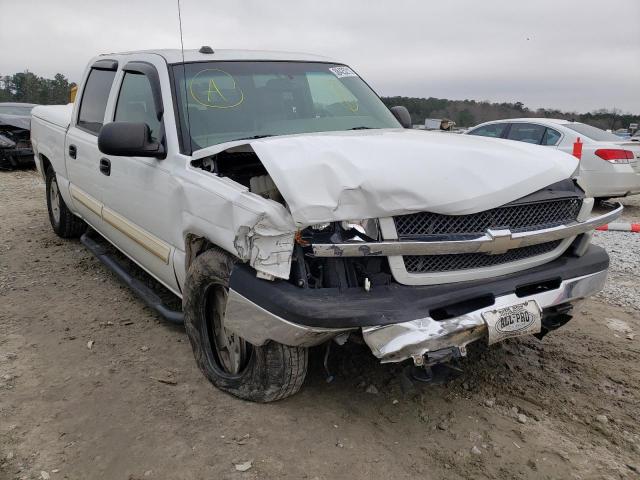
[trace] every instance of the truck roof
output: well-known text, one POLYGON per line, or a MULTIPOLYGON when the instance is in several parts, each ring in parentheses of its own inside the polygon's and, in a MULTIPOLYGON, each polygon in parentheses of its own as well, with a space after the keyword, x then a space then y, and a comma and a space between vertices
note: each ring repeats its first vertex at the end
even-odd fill
MULTIPOLYGON (((188 63, 193 62, 218 61, 245 60, 268 61, 307 61, 340 63, 328 57, 323 56, 297 52, 267 51, 251 50, 217 49, 213 48, 214 53, 201 53, 196 49, 184 49, 184 61, 188 63)), ((144 53, 149 54, 154 54, 162 56, 169 64, 182 63, 183 57, 183 52, 179 49, 156 49, 154 50, 149 50, 122 52, 117 53, 103 54, 100 56, 108 56, 136 54, 144 53)))

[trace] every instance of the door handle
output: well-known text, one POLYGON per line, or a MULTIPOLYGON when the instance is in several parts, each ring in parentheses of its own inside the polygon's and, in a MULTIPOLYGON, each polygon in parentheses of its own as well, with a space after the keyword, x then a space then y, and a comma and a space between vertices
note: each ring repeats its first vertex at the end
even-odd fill
POLYGON ((107 176, 110 176, 111 167, 111 163, 109 159, 105 158, 101 158, 103 159, 100 159, 100 164, 99 166, 100 172, 107 176))
POLYGON ((68 152, 69 152, 69 156, 74 159, 77 157, 77 149, 75 145, 69 145, 68 152))

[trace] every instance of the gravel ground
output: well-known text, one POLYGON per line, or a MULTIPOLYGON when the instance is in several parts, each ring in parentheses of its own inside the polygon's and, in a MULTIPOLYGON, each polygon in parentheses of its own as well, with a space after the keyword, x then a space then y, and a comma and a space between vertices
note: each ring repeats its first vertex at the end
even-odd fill
MULTIPOLYGON (((609 231, 595 232, 593 243, 603 247, 610 253, 611 262, 608 282, 604 290, 596 297, 624 308, 630 313, 637 313, 640 309, 640 233, 609 231)), ((618 199, 625 207, 623 214, 618 221, 636 223, 640 223, 640 195, 618 199)))
MULTIPOLYGON (((334 349, 328 364, 336 380, 327 384, 320 350, 312 351, 310 370, 301 392, 283 401, 265 405, 246 403, 217 390, 198 372, 184 329, 163 322, 77 242, 56 238, 48 223, 42 181, 34 171, 0 172, 0 480, 52 480, 301 479, 316 480, 421 479, 597 479, 610 480, 640 478, 640 316, 629 300, 637 297, 638 266, 626 235, 615 232, 598 234, 597 242, 609 242, 613 271, 604 295, 584 301, 571 322, 539 341, 531 336, 483 348, 482 341, 471 346, 459 377, 442 386, 408 385, 401 366, 378 363, 364 346, 350 343, 334 349)), ((637 201, 626 199, 627 214, 640 218, 637 201)))

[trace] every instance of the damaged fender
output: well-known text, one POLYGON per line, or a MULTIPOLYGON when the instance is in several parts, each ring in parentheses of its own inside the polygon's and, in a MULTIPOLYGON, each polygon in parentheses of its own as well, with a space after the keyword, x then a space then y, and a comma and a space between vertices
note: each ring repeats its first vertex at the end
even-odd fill
POLYGON ((189 182, 183 182, 185 205, 182 213, 184 235, 193 234, 206 238, 216 245, 234 254, 243 261, 249 262, 252 267, 267 277, 289 278, 295 233, 297 229, 287 209, 280 203, 266 199, 249 191, 249 189, 226 178, 195 168, 190 168, 189 182))

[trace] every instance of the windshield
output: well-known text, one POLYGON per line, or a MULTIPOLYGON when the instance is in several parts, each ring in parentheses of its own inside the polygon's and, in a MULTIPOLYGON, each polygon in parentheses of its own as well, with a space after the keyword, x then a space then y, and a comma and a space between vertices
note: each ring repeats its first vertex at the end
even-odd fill
POLYGON ((18 115, 25 116, 29 116, 33 106, 23 107, 25 106, 14 106, 0 105, 0 114, 18 115))
POLYGON ((329 63, 233 61, 184 64, 186 83, 183 74, 183 65, 174 65, 173 69, 183 143, 187 149, 194 151, 208 146, 239 139, 288 134, 365 129, 399 128, 400 124, 373 91, 347 66, 329 63))
POLYGON ((568 123, 562 125, 566 127, 577 132, 594 141, 620 141, 620 137, 612 133, 607 132, 596 127, 581 123, 568 123))

